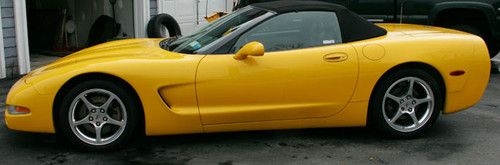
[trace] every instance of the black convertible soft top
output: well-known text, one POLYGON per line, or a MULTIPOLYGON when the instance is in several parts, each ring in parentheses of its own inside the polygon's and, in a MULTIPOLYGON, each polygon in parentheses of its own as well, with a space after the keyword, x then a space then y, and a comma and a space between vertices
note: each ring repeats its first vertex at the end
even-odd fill
POLYGON ((338 18, 341 30, 343 42, 351 42, 382 36, 387 34, 386 30, 366 20, 360 16, 354 13, 343 6, 335 4, 318 1, 310 1, 288 0, 283 0, 279 1, 275 1, 269 2, 257 3, 250 5, 262 9, 273 11, 279 14, 291 12, 308 11, 330 11, 335 12, 338 18))

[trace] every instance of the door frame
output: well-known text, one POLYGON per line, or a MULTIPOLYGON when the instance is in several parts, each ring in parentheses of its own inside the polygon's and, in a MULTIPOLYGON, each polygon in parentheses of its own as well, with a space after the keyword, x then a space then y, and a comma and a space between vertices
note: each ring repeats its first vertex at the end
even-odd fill
POLYGON ((15 29, 16 37, 16 42, 17 56, 18 62, 19 74, 24 74, 28 73, 31 69, 30 62, 28 36, 27 22, 26 5, 26 1, 24 0, 18 0, 20 1, 13 0, 14 8, 15 29))
MULTIPOLYGON (((26 0, 13 0, 16 37, 17 57, 18 61, 19 73, 20 75, 27 74, 31 70, 29 45, 28 40, 27 15, 26 0)), ((134 4, 134 33, 135 38, 142 38, 146 37, 146 27, 150 17, 150 0, 133 0, 134 4)), ((2 53, 0 57, 3 57, 3 45, 0 49, 2 53)), ((0 64, 2 68, 1 70, 3 71, 6 69, 3 69, 4 65, 0 64)), ((3 43, 3 36, 2 41, 3 43)))
POLYGON ((148 22, 150 18, 150 0, 133 0, 134 2, 134 26, 135 38, 143 38, 147 37, 146 32, 148 22))
MULTIPOLYGON (((6 73, 5 56, 4 47, 3 32, 3 28, 0 28, 0 79, 4 78, 6 77, 6 73)), ((4 24, 2 24, 2 19, 0 17, 0 26, 4 24)), ((0 5, 0 14, 1 12, 1 3, 0 5)))

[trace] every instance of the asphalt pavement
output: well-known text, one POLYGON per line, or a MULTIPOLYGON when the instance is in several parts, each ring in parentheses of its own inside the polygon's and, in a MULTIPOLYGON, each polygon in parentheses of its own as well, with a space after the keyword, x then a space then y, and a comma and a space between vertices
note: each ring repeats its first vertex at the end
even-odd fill
POLYGON ((52 135, 17 132, 6 130, 2 112, 0 116, 0 164, 104 164, 108 165, 117 164, 220 164, 224 165, 237 164, 498 164, 500 157, 500 74, 495 74, 491 76, 488 88, 480 103, 465 111, 453 114, 441 116, 433 128, 423 137, 410 140, 397 140, 382 138, 366 128, 340 128, 245 132, 148 137, 137 140, 124 149, 116 152, 95 153, 83 152, 61 143, 52 135))

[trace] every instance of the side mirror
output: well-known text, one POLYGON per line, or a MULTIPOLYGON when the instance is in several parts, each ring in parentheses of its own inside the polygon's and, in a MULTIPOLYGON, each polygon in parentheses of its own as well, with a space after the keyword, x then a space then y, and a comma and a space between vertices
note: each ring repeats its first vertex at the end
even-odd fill
POLYGON ((234 56, 233 58, 237 60, 243 60, 247 58, 249 56, 263 56, 265 51, 264 46, 263 44, 259 42, 254 41, 249 43, 248 43, 241 48, 234 56))

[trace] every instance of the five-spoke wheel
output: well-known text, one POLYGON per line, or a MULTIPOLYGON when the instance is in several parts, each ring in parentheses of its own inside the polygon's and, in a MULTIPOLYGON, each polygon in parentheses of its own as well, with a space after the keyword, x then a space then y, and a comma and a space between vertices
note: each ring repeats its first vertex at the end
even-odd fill
POLYGON ((104 145, 114 141, 122 134, 126 124, 127 115, 125 106, 120 98, 110 91, 103 89, 89 89, 79 94, 73 101, 69 109, 68 120, 74 134, 81 140, 92 145, 104 145))
POLYGON ((377 128, 390 136, 403 138, 406 137, 413 137, 420 134, 431 126, 439 114, 442 109, 442 96, 439 84, 435 77, 426 71, 417 69, 403 69, 390 74, 383 78, 378 84, 372 96, 370 103, 370 124, 374 124, 377 128))
POLYGON ((93 150, 98 149, 113 149, 130 138, 137 127, 137 113, 140 108, 138 103, 131 94, 126 92, 125 87, 107 81, 99 80, 92 80, 77 85, 71 89, 63 99, 59 115, 60 130, 67 140, 85 149, 89 149, 93 150))
POLYGON ((416 77, 407 77, 399 80, 392 84, 386 92, 384 97, 382 109, 385 119, 392 128, 402 132, 410 132, 416 130, 428 121, 434 108, 433 104, 434 102, 434 95, 429 85, 421 79, 416 77))

